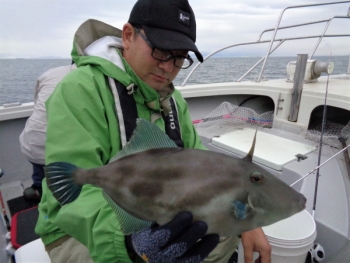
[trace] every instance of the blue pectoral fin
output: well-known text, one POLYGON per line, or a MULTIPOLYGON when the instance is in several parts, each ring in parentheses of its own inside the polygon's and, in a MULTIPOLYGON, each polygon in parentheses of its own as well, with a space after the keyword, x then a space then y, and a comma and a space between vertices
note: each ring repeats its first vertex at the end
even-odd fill
POLYGON ((64 205, 73 201, 78 197, 81 191, 81 186, 77 185, 74 181, 73 174, 74 170, 78 168, 74 165, 69 163, 63 162, 56 162, 45 166, 44 169, 48 187, 51 191, 54 196, 61 205, 64 205))
POLYGON ((247 215, 246 213, 247 207, 248 206, 240 201, 234 201, 231 203, 234 208, 234 212, 236 217, 239 219, 245 219, 247 215))
POLYGON ((111 199, 107 193, 103 191, 103 195, 111 207, 115 214, 120 225, 120 227, 124 235, 129 235, 135 233, 136 233, 150 227, 153 223, 153 222, 143 220, 135 217, 131 215, 124 210, 120 207, 111 199))

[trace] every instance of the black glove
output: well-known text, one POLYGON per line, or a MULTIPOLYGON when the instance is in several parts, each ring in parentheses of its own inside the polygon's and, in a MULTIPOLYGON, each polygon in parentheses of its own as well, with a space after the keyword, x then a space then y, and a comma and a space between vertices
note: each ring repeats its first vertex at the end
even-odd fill
POLYGON ((205 235, 207 228, 206 222, 198 221, 192 224, 192 214, 188 212, 181 212, 171 221, 165 225, 152 228, 143 231, 126 237, 126 243, 129 250, 131 249, 137 253, 142 259, 149 263, 198 263, 204 260, 217 245, 219 242, 219 236, 216 234, 205 235))

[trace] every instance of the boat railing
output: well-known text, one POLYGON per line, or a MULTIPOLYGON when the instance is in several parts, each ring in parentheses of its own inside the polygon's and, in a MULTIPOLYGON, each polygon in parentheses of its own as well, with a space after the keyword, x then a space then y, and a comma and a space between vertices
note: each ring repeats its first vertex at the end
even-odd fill
MULTIPOLYGON (((311 60, 314 55, 326 32, 332 20, 335 19, 339 18, 341 19, 346 18, 344 19, 349 19, 350 17, 346 16, 335 16, 331 18, 324 20, 314 21, 306 23, 291 25, 277 28, 279 29, 277 30, 293 28, 303 26, 322 23, 328 22, 326 24, 323 32, 319 39, 319 41, 317 42, 312 54, 307 58, 311 60)), ((270 29, 267 29, 262 32, 259 37, 257 41, 258 42, 260 42, 262 37, 264 33, 276 30, 273 28, 270 29)))
POLYGON ((240 82, 253 70, 262 62, 263 62, 262 68, 256 81, 260 82, 263 73, 265 68, 268 57, 279 47, 286 41, 295 40, 307 39, 312 38, 319 38, 319 39, 309 59, 311 59, 315 53, 317 49, 323 38, 334 37, 350 37, 350 34, 336 34, 326 35, 327 30, 329 26, 334 19, 350 19, 350 6, 347 16, 334 16, 328 19, 309 22, 300 24, 296 24, 287 26, 279 27, 281 21, 284 13, 287 9, 300 8, 315 6, 341 4, 350 3, 350 1, 339 1, 335 2, 331 2, 315 4, 304 5, 290 6, 285 8, 281 13, 278 20, 275 28, 267 29, 263 31, 258 37, 257 41, 252 42, 248 42, 231 45, 221 48, 211 53, 205 57, 203 62, 198 62, 195 66, 187 76, 181 85, 181 86, 185 86, 188 80, 191 76, 201 64, 209 58, 218 53, 224 50, 235 47, 240 46, 252 45, 257 44, 270 43, 267 54, 263 57, 236 81, 240 82), (276 39, 276 35, 278 30, 286 29, 291 28, 305 26, 319 23, 326 23, 325 27, 320 35, 284 38, 280 39, 276 39), (270 31, 274 31, 273 35, 271 40, 261 40, 263 34, 270 31), (273 47, 274 42, 278 43, 273 47))

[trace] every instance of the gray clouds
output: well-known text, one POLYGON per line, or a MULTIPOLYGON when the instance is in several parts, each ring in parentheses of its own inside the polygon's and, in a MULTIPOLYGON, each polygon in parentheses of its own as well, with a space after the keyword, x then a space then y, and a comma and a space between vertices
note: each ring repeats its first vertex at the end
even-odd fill
MULTIPOLYGON (((132 7, 136 1, 118 0, 0 0, 0 58, 22 57, 26 58, 51 56, 69 58, 73 39, 75 31, 81 23, 90 18, 97 19, 119 28, 126 22, 132 7)), ((202 52, 207 54, 222 47, 242 42, 255 41, 264 29, 275 27, 277 19, 284 8, 288 6, 315 3, 308 0, 234 0, 190 0, 191 5, 195 12, 197 21, 197 45, 202 52)), ((282 26, 314 20, 328 19, 335 15, 346 15, 350 4, 333 5, 326 8, 322 7, 305 8, 297 10, 287 10, 280 26, 282 26)), ((342 39, 327 39, 320 45, 320 51, 327 55, 331 52, 335 55, 342 50, 340 55, 347 55, 350 50, 350 39, 340 38, 342 39)), ((324 24, 311 26, 301 32, 300 29, 286 30, 278 34, 277 37, 303 35, 308 33, 319 34, 323 31, 324 24)), ((233 55, 257 55, 266 53, 267 45, 259 47, 255 46, 243 49, 230 49, 224 54, 233 55)), ((331 34, 350 34, 350 19, 340 21, 334 20, 327 32, 331 34)), ((278 55, 295 54, 297 46, 288 42, 278 55)), ((271 39, 272 33, 264 35, 264 39, 271 39)), ((312 39, 310 49, 312 49, 317 40, 312 39)), ((325 0, 317 2, 331 2, 325 0)))

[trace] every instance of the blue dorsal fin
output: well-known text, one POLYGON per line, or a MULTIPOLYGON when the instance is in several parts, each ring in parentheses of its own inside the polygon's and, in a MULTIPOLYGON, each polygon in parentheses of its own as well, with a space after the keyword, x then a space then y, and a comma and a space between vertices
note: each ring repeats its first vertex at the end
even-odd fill
POLYGON ((178 147, 173 140, 170 139, 167 134, 163 131, 156 125, 144 119, 137 119, 136 123, 136 127, 130 140, 121 151, 116 154, 109 162, 110 163, 122 157, 139 152, 151 149, 158 148, 174 148, 178 147))
POLYGON ((255 148, 257 134, 258 128, 256 128, 256 130, 253 140, 252 145, 250 150, 247 154, 243 159, 244 160, 250 161, 250 162, 252 161, 255 148))

